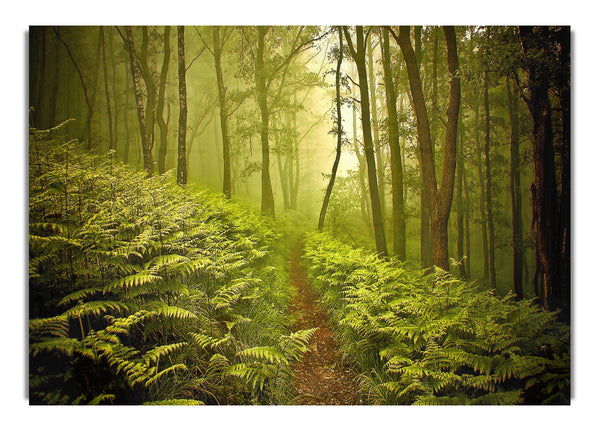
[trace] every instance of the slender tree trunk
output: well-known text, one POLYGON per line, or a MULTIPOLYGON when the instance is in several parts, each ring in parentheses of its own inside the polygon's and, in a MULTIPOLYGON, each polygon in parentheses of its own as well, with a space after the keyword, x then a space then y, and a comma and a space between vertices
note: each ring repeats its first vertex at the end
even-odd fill
POLYGON ((143 164, 148 176, 154 175, 154 166, 152 154, 149 142, 149 134, 147 130, 146 119, 146 112, 143 101, 142 78, 141 71, 136 56, 132 28, 126 25, 124 38, 126 43, 129 57, 131 73, 135 97, 141 142, 143 157, 143 164))
MULTIPOLYGON (((124 116, 125 141, 125 146, 124 150, 123 159, 124 163, 129 163, 130 141, 131 140, 129 122, 129 101, 130 91, 127 79, 125 81, 125 94, 124 113, 123 118, 124 116)), ((124 77, 128 77, 128 73, 127 62, 123 62, 125 71, 124 77)))
POLYGON ((222 45, 219 34, 219 26, 213 26, 213 36, 214 58, 217 82, 219 103, 220 120, 223 151, 223 192, 227 199, 231 199, 231 171, 230 148, 230 140, 228 130, 228 118, 229 114, 226 107, 226 90, 224 83, 221 65, 222 45))
POLYGON ((487 218, 489 253, 490 284, 492 289, 496 289, 495 251, 495 237, 492 198, 492 193, 491 166, 490 143, 490 120, 489 97, 488 90, 489 84, 487 75, 487 71, 484 80, 484 101, 485 123, 485 139, 484 143, 485 161, 486 208, 487 218))
POLYGON ((353 105, 352 109, 353 113, 353 140, 354 150, 359 163, 359 178, 360 196, 361 214, 371 238, 373 235, 373 231, 368 202, 365 180, 365 163, 363 155, 360 152, 358 143, 356 121, 356 111, 353 105))
POLYGON ((384 79, 386 94, 386 100, 388 115, 388 129, 391 160, 392 192, 392 246, 393 254, 403 261, 406 260, 406 229, 404 199, 404 183, 402 161, 399 138, 396 102, 397 98, 391 70, 390 58, 389 35, 387 31, 383 31, 382 58, 384 73, 384 79))
POLYGON ((485 183, 483 169, 483 163, 481 157, 481 153, 482 151, 479 138, 479 109, 475 108, 475 131, 476 151, 475 151, 477 160, 476 160, 478 175, 480 189, 479 210, 480 208, 481 229, 483 261, 483 278, 488 281, 490 277, 489 261, 490 262, 489 258, 488 235, 486 209, 485 204, 486 200, 485 183))
POLYGON ((178 144, 177 184, 182 185, 187 185, 186 147, 187 108, 186 70, 185 53, 185 30, 184 26, 178 26, 178 69, 179 91, 179 121, 178 144))
POLYGON ((108 71, 106 55, 106 40, 103 26, 99 28, 100 34, 101 44, 104 81, 104 87, 106 98, 107 111, 109 131, 109 144, 108 151, 116 151, 114 136, 113 120, 111 107, 111 103, 110 99, 108 71))
POLYGON ((163 37, 163 60, 160 74, 158 94, 156 113, 156 117, 159 129, 160 139, 158 159, 158 173, 161 174, 166 172, 166 161, 168 149, 168 126, 164 118, 164 112, 167 75, 170 61, 170 26, 165 26, 163 37))
POLYGON ((456 209, 457 215, 457 257, 460 262, 459 267, 459 275, 461 279, 466 280, 467 277, 465 265, 464 238, 465 234, 464 227, 464 209, 463 196, 464 156, 463 152, 464 142, 464 136, 462 124, 462 115, 459 120, 459 134, 460 138, 457 145, 457 176, 456 180, 457 184, 456 209))
POLYGON ((148 27, 144 26, 142 29, 142 42, 140 50, 139 63, 142 76, 145 83, 147 96, 146 99, 146 116, 149 150, 153 151, 155 139, 155 128, 157 103, 157 89, 154 80, 153 72, 150 69, 147 59, 149 42, 148 27))
POLYGON ((323 201, 318 222, 318 231, 322 231, 324 226, 327 209, 333 188, 338 167, 341 155, 342 137, 341 97, 340 92, 340 73, 343 56, 343 40, 341 27, 338 27, 339 44, 339 48, 336 72, 336 102, 337 124, 337 137, 336 156, 332 168, 332 172, 323 201))
POLYGON ((469 280, 471 279, 471 258, 472 254, 471 251, 470 228, 470 211, 469 188, 467 180, 466 171, 464 167, 464 153, 463 155, 462 165, 463 177, 464 203, 465 212, 464 210, 465 218, 465 250, 467 258, 466 260, 465 267, 466 279, 469 280))
POLYGON ((118 153, 119 147, 119 107, 120 107, 117 89, 116 55, 115 55, 113 37, 114 39, 114 31, 109 31, 110 36, 108 40, 109 42, 109 52, 111 59, 112 81, 113 106, 114 108, 114 122, 113 120, 114 128, 113 136, 114 142, 114 148, 118 153))
POLYGON ((379 197, 381 208, 382 218, 384 221, 384 226, 385 228, 386 213, 385 190, 385 165, 380 142, 378 125, 379 126, 376 91, 377 85, 374 70, 375 69, 372 43, 374 38, 369 38, 367 41, 368 63, 368 68, 369 90, 372 113, 372 121, 373 141, 376 161, 379 197))
POLYGON ((262 166, 261 173, 261 210, 262 214, 275 218, 275 211, 273 194, 270 175, 270 159, 269 136, 269 111, 267 103, 267 91, 265 79, 264 53, 265 43, 265 38, 268 28, 259 25, 258 30, 258 46, 256 52, 256 67, 255 76, 257 99, 261 115, 261 127, 260 131, 261 139, 262 166))
POLYGON ((365 44, 363 30, 363 26, 356 26, 357 37, 356 44, 356 50, 354 50, 351 37, 346 28, 344 28, 346 38, 357 67, 359 82, 361 109, 362 114, 361 118, 363 131, 364 149, 366 162, 370 196, 371 200, 371 208, 376 248, 379 255, 383 256, 387 256, 387 247, 385 239, 384 228, 378 189, 377 175, 370 123, 370 113, 369 98, 367 74, 365 62, 365 44))
POLYGON ((507 99, 510 127, 510 189, 512 213, 512 236, 513 258, 513 291, 517 300, 523 300, 523 251, 522 228, 522 219, 521 210, 522 204, 520 174, 520 148, 519 150, 520 129, 518 107, 518 99, 511 89, 511 84, 508 78, 506 78, 507 99))

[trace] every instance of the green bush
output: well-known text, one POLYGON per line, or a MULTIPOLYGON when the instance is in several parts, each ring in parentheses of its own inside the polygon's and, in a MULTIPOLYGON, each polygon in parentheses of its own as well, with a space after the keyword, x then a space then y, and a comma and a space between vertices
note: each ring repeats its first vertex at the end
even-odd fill
POLYGON ((337 325, 336 331, 346 358, 357 364, 361 370, 359 386, 363 402, 382 404, 568 404, 570 400, 570 328, 556 321, 556 314, 544 311, 532 301, 515 302, 510 296, 500 298, 474 284, 461 281, 440 270, 426 275, 419 269, 403 263, 378 259, 375 254, 343 244, 327 233, 307 235, 305 257, 312 283, 320 292, 337 325))
POLYGON ((290 293, 283 261, 273 252, 279 238, 272 221, 216 195, 175 185, 173 173, 149 178, 113 160, 112 153, 99 158, 77 150, 77 141, 66 141, 62 126, 46 131, 30 131, 29 270, 29 340, 30 362, 29 394, 31 404, 204 404, 238 404, 286 402, 289 395, 290 365, 299 358, 311 333, 289 334, 284 313, 290 293))

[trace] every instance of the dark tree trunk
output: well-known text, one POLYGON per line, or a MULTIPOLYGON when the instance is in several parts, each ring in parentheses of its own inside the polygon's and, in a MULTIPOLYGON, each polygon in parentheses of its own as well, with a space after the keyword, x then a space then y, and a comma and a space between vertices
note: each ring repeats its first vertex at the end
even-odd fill
POLYGON ((367 42, 368 62, 368 69, 369 91, 372 114, 372 120, 373 142, 375 152, 379 197, 381 208, 382 218, 384 222, 384 229, 386 225, 386 217, 385 186, 385 164, 381 146, 378 127, 379 125, 376 91, 377 85, 374 69, 375 67, 374 62, 372 42, 374 38, 369 38, 367 42))
POLYGON ((159 129, 160 139, 158 159, 158 173, 161 174, 166 171, 166 162, 168 147, 168 125, 165 121, 164 116, 164 112, 167 75, 170 61, 170 26, 165 26, 163 37, 163 58, 159 82, 157 105, 157 111, 156 116, 159 129))
POLYGON ((119 107, 120 107, 117 89, 116 57, 114 50, 114 43, 113 41, 114 31, 109 31, 110 36, 108 40, 109 42, 109 53, 111 58, 112 80, 113 108, 114 106, 114 122, 113 120, 114 128, 113 136, 114 142, 114 148, 118 153, 119 147, 119 107))
POLYGON ((528 81, 529 91, 528 107, 533 121, 533 141, 534 181, 531 188, 532 192, 533 222, 535 228, 537 268, 541 283, 540 299, 545 309, 552 310, 560 307, 561 289, 559 273, 559 259, 562 243, 559 237, 559 222, 556 189, 556 179, 553 140, 552 113, 549 95, 550 87, 549 66, 538 60, 551 58, 548 45, 549 34, 547 27, 540 27, 535 30, 531 27, 520 27, 519 32, 525 56, 529 77, 528 81))
POLYGON ((387 256, 387 247, 385 239, 384 228, 378 189, 377 174, 370 123, 370 112, 367 73, 365 61, 365 52, 366 48, 362 26, 356 26, 357 37, 356 44, 356 50, 354 50, 351 37, 346 27, 344 29, 345 35, 351 52, 357 67, 359 82, 362 126, 363 130, 364 148, 367 170, 374 233, 377 252, 382 256, 387 256))
POLYGON ((457 226, 457 257, 459 261, 459 275, 462 280, 467 280, 464 244, 465 230, 464 204, 463 199, 463 188, 464 166, 464 155, 463 151, 464 145, 464 136, 462 124, 462 115, 459 121, 459 134, 460 138, 457 145, 457 176, 456 180, 457 192, 456 198, 457 226))
POLYGON ((382 58, 384 74, 384 81, 386 93, 386 102, 388 114, 388 128, 391 163, 392 189, 392 253, 402 261, 406 260, 406 229, 404 197, 404 183, 401 150, 400 147, 396 103, 397 97, 392 75, 390 58, 389 35, 387 31, 383 31, 382 58))
POLYGON ((510 126, 510 188, 512 215, 512 235, 513 257, 513 291, 517 300, 523 299, 523 251, 522 228, 522 201, 520 175, 520 151, 519 147, 520 131, 518 104, 518 99, 511 89, 511 82, 506 77, 507 101, 510 126))
POLYGON ((106 40, 103 26, 99 28, 102 48, 102 60, 103 66, 104 84, 104 88, 106 97, 107 113, 109 125, 109 148, 108 146, 109 153, 112 151, 116 152, 116 148, 115 144, 114 135, 113 120, 111 106, 109 87, 109 82, 107 62, 106 55, 106 40))
POLYGON ((213 45, 214 49, 213 53, 217 80, 219 104, 220 119, 223 153, 223 182, 222 189, 224 194, 228 199, 231 198, 231 172, 230 149, 230 140, 228 130, 228 114, 226 104, 226 90, 224 83, 221 65, 222 45, 219 34, 219 26, 213 26, 213 45))
POLYGON ((180 185, 187 185, 186 144, 187 110, 186 68, 185 57, 185 28, 182 26, 178 26, 178 70, 179 92, 179 120, 178 145, 177 183, 180 185))
POLYGON ((475 110, 475 139, 476 147, 475 151, 480 193, 479 194, 479 200, 480 220, 482 243, 483 265, 483 277, 485 280, 489 280, 489 258, 488 235, 486 209, 485 204, 486 200, 485 183, 483 169, 483 164, 481 156, 482 151, 480 143, 479 132, 479 109, 478 106, 475 110))
POLYGON ((338 27, 339 44, 339 48, 336 72, 336 103, 337 125, 337 139, 336 154, 332 169, 331 175, 323 201, 319 217, 318 226, 318 231, 322 231, 324 224, 328 205, 333 188, 338 167, 341 155, 342 137, 341 95, 340 94, 340 73, 343 56, 343 40, 341 27, 338 27))
POLYGON ((490 285, 492 289, 496 288, 495 252, 495 239, 492 197, 491 163, 490 146, 490 116, 488 87, 489 87, 488 77, 486 72, 484 80, 484 101, 485 123, 485 139, 484 143, 485 163, 485 182, 486 196, 485 194, 488 233, 489 257, 490 285))
POLYGON ((146 112, 143 101, 142 78, 140 67, 135 52, 135 47, 132 29, 130 26, 126 26, 124 39, 129 57, 130 67, 135 97, 141 142, 143 157, 143 164, 148 176, 154 175, 154 164, 149 139, 149 135, 146 122, 146 112))
POLYGON ((452 200, 454 185, 456 161, 456 146, 458 115, 460 100, 460 79, 457 73, 458 69, 458 58, 455 32, 453 27, 443 27, 447 45, 448 72, 451 77, 447 113, 447 121, 445 138, 444 161, 442 171, 440 189, 438 190, 434 166, 429 123, 416 57, 410 41, 410 29, 406 27, 399 27, 399 35, 395 37, 403 53, 408 74, 413 104, 417 119, 417 128, 420 160, 425 194, 431 213, 431 220, 430 231, 434 265, 449 272, 448 237, 448 221, 452 200))
POLYGON ((267 101, 267 91, 265 77, 264 54, 265 38, 268 28, 259 25, 258 30, 258 44, 256 52, 256 64, 255 77, 257 101, 259 106, 261 117, 261 127, 260 131, 261 139, 262 166, 261 173, 261 210, 262 214, 275 218, 275 207, 270 175, 270 159, 269 136, 269 111, 267 101))
POLYGON ((570 321, 571 289, 571 199, 570 194, 571 190, 570 169, 571 128, 570 105, 571 94, 570 87, 570 70, 571 52, 570 27, 562 27, 559 32, 560 48, 560 54, 559 59, 561 72, 558 84, 560 88, 559 95, 562 122, 561 169, 560 221, 560 270, 561 300, 563 308, 563 316, 566 321, 570 321))

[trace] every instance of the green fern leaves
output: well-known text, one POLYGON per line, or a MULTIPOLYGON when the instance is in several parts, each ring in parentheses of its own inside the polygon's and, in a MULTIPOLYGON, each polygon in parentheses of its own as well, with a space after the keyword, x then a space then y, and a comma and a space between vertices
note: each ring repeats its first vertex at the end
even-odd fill
POLYGON ((325 302, 334 314, 345 353, 364 370, 359 384, 366 402, 382 404, 467 404, 568 403, 570 387, 569 328, 557 322, 553 313, 544 312, 530 301, 515 302, 510 298, 500 298, 471 284, 454 279, 442 271, 427 275, 405 264, 379 260, 374 254, 348 247, 326 234, 312 234, 307 239, 305 256, 314 285, 321 290, 325 302))

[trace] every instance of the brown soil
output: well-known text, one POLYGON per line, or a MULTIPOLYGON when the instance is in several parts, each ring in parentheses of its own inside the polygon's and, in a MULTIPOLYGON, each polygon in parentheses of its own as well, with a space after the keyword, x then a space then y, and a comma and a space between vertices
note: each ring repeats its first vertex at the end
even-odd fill
POLYGON ((320 305, 320 298, 315 292, 307 280, 306 273, 301 261, 302 244, 298 243, 291 252, 290 261, 290 282, 296 288, 296 293, 290 305, 290 312, 297 317, 294 327, 294 331, 318 327, 309 344, 309 350, 304 356, 301 362, 294 366, 295 380, 295 404, 302 405, 356 405, 356 388, 354 381, 355 373, 349 368, 343 365, 326 313, 320 305))

